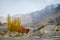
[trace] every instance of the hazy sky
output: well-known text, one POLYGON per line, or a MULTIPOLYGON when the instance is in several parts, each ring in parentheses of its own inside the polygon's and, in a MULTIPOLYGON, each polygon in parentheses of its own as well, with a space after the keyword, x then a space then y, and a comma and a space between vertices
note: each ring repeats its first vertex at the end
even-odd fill
POLYGON ((9 14, 12 16, 18 14, 24 14, 32 12, 37 11, 42 9, 47 5, 55 3, 60 3, 60 0, 0 0, 0 16, 7 16, 9 14))

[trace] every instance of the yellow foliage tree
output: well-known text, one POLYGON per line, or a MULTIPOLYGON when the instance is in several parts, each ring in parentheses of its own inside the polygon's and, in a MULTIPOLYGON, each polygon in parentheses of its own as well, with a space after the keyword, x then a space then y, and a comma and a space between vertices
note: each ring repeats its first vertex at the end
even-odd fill
POLYGON ((12 31, 15 31, 17 24, 17 18, 13 18, 12 21, 12 31))
POLYGON ((10 32, 11 28, 11 18, 9 14, 7 18, 8 29, 10 32))
POLYGON ((23 27, 21 26, 21 22, 20 18, 17 18, 17 27, 19 28, 23 27))
POLYGON ((21 22, 20 18, 17 17, 16 19, 16 17, 11 19, 10 15, 8 15, 7 20, 8 26, 8 30, 11 31, 15 31, 16 28, 21 28, 21 22))

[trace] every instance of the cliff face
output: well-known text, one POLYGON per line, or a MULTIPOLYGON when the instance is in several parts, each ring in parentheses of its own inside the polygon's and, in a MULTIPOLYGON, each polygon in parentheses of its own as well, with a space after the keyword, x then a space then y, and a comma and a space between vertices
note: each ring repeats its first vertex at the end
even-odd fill
POLYGON ((48 6, 47 6, 43 9, 40 11, 32 12, 29 14, 21 15, 17 15, 13 16, 13 17, 17 16, 21 18, 22 22, 22 26, 23 25, 27 27, 34 27, 32 28, 37 27, 41 25, 50 24, 60 23, 60 19, 59 21, 60 17, 60 4, 53 4, 48 6))

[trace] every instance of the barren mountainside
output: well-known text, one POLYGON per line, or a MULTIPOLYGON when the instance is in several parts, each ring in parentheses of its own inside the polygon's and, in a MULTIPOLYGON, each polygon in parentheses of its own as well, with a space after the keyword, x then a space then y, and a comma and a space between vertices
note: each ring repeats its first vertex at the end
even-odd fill
MULTIPOLYGON (((13 16, 13 17, 20 17, 22 21, 22 24, 27 27, 32 27, 34 28, 41 25, 45 25, 45 24, 54 24, 57 23, 57 20, 59 20, 60 19, 60 4, 52 4, 52 5, 49 5, 45 7, 45 8, 39 11, 36 11, 36 12, 32 12, 28 14, 25 14, 25 15, 20 15, 18 14, 13 16), (56 18, 57 16, 58 18, 56 18), (58 19, 56 20, 56 19, 58 19)), ((60 21, 59 21, 60 22, 60 21)))

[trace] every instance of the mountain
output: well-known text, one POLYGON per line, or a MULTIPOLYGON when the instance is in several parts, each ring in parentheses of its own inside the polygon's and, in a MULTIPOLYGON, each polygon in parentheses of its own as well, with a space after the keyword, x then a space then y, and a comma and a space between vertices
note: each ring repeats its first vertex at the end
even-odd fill
MULTIPOLYGON (((43 25, 47 24, 49 20, 53 20, 57 17, 55 16, 59 16, 60 14, 60 4, 58 4, 52 5, 54 4, 47 6, 47 7, 40 11, 38 11, 34 13, 33 14, 34 18, 35 17, 33 21, 35 22, 33 23, 37 23, 35 24, 39 23, 39 25, 43 25), (37 19, 37 20, 36 21, 36 19, 37 19)), ((32 14, 31 13, 31 15, 32 15, 32 14)), ((33 17, 32 18, 33 20, 33 17)))
POLYGON ((2 23, 6 23, 7 22, 5 17, 1 16, 0 17, 0 22, 2 23))
MULTIPOLYGON (((12 16, 15 17, 20 17, 22 21, 22 25, 26 27, 33 27, 34 28, 40 26, 41 25, 50 24, 54 23, 53 24, 57 23, 57 20, 56 19, 60 20, 58 19, 60 19, 60 4, 52 4, 45 7, 45 8, 39 11, 32 12, 28 14, 20 15, 19 14, 12 16), (52 20, 52 21, 51 22, 51 20, 52 20), (59 18, 58 18, 58 17, 59 17, 59 18)), ((60 21, 59 21, 59 22, 60 22, 60 21)))

